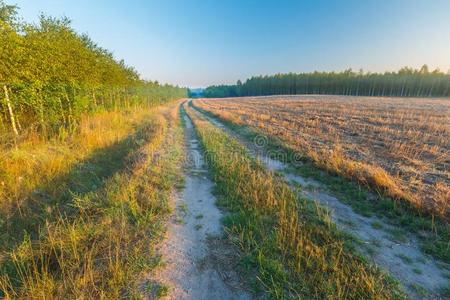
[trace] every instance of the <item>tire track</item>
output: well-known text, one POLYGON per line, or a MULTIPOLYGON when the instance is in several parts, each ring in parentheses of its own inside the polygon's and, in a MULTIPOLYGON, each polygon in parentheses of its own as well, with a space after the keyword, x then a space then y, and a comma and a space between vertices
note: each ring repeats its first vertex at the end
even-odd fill
POLYGON ((185 176, 185 187, 182 193, 174 197, 175 213, 170 221, 167 237, 160 250, 166 265, 157 276, 155 280, 169 286, 169 294, 165 299, 237 299, 241 300, 251 299, 250 295, 241 285, 240 279, 234 268, 226 268, 235 257, 232 248, 223 237, 223 232, 221 224, 222 213, 215 205, 216 199, 212 192, 214 184, 208 177, 208 172, 194 127, 187 115, 183 115, 185 126, 186 149, 188 161, 185 176), (229 259, 230 263, 222 261, 229 259))

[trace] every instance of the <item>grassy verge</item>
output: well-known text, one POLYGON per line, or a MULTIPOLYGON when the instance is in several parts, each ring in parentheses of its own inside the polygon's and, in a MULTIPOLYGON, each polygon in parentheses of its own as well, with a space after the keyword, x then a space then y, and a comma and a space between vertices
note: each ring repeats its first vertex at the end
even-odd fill
MULTIPOLYGON (((1 211, 6 221, 0 225, 2 245, 0 255, 0 295, 6 298, 108 299, 128 297, 135 298, 139 296, 137 281, 141 273, 159 265, 159 259, 154 249, 164 230, 164 221, 170 211, 168 201, 173 188, 178 180, 181 138, 177 113, 178 105, 171 105, 149 111, 130 111, 92 121, 86 129, 89 134, 81 134, 72 141, 39 145, 39 155, 48 159, 21 166, 12 157, 2 170, 16 166, 24 171, 24 189, 29 194, 4 188, 3 192, 8 195, 11 203, 4 204, 1 211), (34 171, 37 165, 43 168, 41 174, 34 171), (74 151, 79 146, 79 152, 74 151)), ((21 155, 31 154, 22 151, 21 155)))
POLYGON ((311 178, 322 183, 343 202, 351 206, 356 212, 366 216, 376 215, 391 224, 400 227, 400 235, 404 236, 409 233, 412 233, 419 237, 421 247, 424 252, 446 263, 450 263, 450 228, 442 219, 433 217, 418 210, 404 201, 397 201, 381 194, 375 194, 369 191, 366 187, 362 186, 355 182, 340 176, 334 172, 322 170, 300 153, 297 152, 274 136, 269 136, 263 133, 258 129, 236 124, 227 119, 222 118, 212 112, 196 107, 194 108, 211 117, 220 119, 227 127, 242 136, 242 137, 251 141, 257 138, 261 139, 267 142, 264 146, 268 154, 273 154, 275 159, 279 158, 281 153, 287 154, 281 156, 291 167, 291 171, 307 178, 311 178))
POLYGON ((293 298, 336 299, 390 299, 403 297, 396 283, 375 268, 369 265, 351 249, 348 236, 337 230, 325 210, 308 200, 299 198, 281 178, 268 171, 250 156, 245 148, 224 132, 201 118, 190 108, 186 106, 186 110, 193 121, 205 151, 205 156, 221 195, 220 203, 231 212, 223 221, 233 240, 245 254, 243 263, 257 269, 259 282, 272 298, 279 299, 293 298))

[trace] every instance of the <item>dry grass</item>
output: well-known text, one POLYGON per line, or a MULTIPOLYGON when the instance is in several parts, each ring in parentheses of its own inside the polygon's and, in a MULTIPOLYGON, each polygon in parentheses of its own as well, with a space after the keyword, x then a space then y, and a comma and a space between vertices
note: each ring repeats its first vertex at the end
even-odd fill
POLYGON ((19 209, 27 197, 40 186, 48 184, 53 179, 62 175, 74 165, 90 157, 96 150, 109 147, 121 141, 133 132, 137 124, 142 123, 144 119, 149 118, 154 112, 150 110, 138 110, 134 111, 123 111, 105 112, 95 115, 85 115, 81 121, 79 133, 62 141, 57 138, 50 141, 44 141, 37 136, 30 136, 15 148, 8 148, 0 150, 0 200, 0 211, 7 214, 14 209, 19 209))
POLYGON ((229 209, 230 213, 224 221, 234 241, 246 255, 246 261, 257 268, 259 281, 273 299, 382 299, 403 298, 394 284, 390 283, 382 273, 366 264, 344 245, 346 240, 331 222, 327 212, 311 202, 297 197, 296 193, 279 177, 268 171, 258 162, 251 158, 246 149, 234 139, 195 113, 195 111, 186 106, 185 107, 195 126, 205 150, 205 156, 222 197, 219 203, 229 209))
POLYGON ((159 265, 159 259, 153 250, 164 229, 164 220, 169 214, 168 199, 177 180, 178 165, 181 158, 181 135, 176 103, 164 107, 105 113, 84 118, 79 133, 67 139, 45 142, 29 138, 16 149, 3 150, 0 166, 1 193, 0 214, 0 297, 12 298, 73 299, 113 299, 126 297, 135 298, 140 294, 136 284, 140 273, 159 265))
POLYGON ((234 123, 253 127, 270 136, 275 136, 291 148, 307 157, 320 167, 369 186, 377 191, 393 198, 406 200, 415 207, 448 219, 450 215, 450 174, 449 170, 450 156, 450 101, 440 99, 414 99, 336 96, 303 96, 277 97, 268 97, 213 99, 195 100, 195 105, 200 107, 234 123))

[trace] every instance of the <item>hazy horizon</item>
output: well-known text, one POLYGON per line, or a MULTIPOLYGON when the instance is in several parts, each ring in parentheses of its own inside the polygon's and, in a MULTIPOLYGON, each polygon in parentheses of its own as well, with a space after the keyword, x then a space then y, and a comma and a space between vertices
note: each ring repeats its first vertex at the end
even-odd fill
POLYGON ((72 25, 77 31, 88 34, 101 46, 113 52, 115 57, 134 67, 146 79, 196 88, 220 84, 229 84, 256 75, 265 75, 279 73, 321 71, 340 71, 348 68, 376 72, 393 71, 405 66, 419 68, 425 63, 432 69, 439 68, 445 72, 450 69, 450 1, 395 0, 391 1, 331 1, 248 1, 244 4, 234 0, 221 3, 209 0, 191 2, 183 1, 138 1, 131 3, 116 1, 82 1, 43 0, 35 1, 7 0, 7 4, 17 4, 20 8, 19 13, 26 21, 35 22, 40 12, 57 17, 66 16, 73 20, 72 25))

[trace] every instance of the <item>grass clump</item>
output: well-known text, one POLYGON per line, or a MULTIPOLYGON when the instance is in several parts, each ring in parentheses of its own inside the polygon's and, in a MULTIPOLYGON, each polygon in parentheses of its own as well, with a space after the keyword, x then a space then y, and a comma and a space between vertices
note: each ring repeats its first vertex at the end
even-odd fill
POLYGON ((186 110, 193 121, 205 151, 205 156, 221 195, 219 203, 232 212, 223 220, 227 230, 245 254, 243 261, 257 269, 260 284, 271 298, 280 299, 290 298, 343 299, 387 299, 403 297, 396 284, 375 268, 371 267, 360 258, 346 248, 346 237, 338 231, 330 221, 326 212, 320 207, 305 199, 300 199, 281 178, 268 171, 258 162, 252 159, 244 147, 225 133, 199 117, 192 109, 185 105, 186 110))

